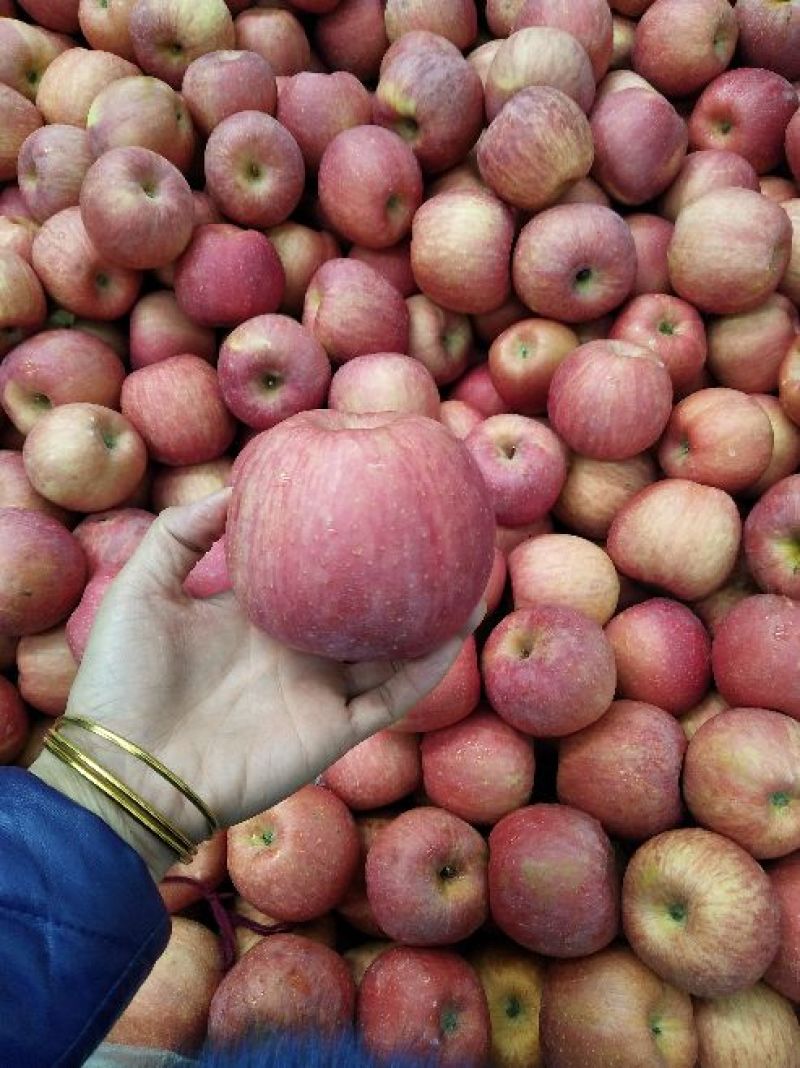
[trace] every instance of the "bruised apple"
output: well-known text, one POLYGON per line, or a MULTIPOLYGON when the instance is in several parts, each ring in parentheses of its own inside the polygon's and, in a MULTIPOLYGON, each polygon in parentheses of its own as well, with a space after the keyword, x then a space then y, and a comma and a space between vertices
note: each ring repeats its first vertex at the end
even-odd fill
POLYGON ((251 618, 276 639, 304 651, 345 660, 394 659, 421 656, 454 635, 465 624, 485 588, 493 560, 494 521, 486 486, 464 447, 441 424, 422 416, 387 413, 356 415, 334 411, 298 413, 255 440, 237 477, 227 528, 228 561, 235 593, 251 618))

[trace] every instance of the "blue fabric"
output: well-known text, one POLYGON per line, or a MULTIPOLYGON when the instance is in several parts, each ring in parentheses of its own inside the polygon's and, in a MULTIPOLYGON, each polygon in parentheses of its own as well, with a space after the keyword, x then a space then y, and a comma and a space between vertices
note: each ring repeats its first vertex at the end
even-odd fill
POLYGON ((170 930, 169 917, 144 862, 103 821, 20 768, 0 768, 0 1064, 5 1068, 67 1068, 80 1065, 102 1040, 165 948, 170 930))

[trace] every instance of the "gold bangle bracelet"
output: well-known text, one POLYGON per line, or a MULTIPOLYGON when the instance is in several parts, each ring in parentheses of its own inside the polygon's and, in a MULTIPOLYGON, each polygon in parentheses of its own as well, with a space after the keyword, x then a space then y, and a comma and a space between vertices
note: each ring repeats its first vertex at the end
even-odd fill
POLYGON ((44 737, 44 747, 66 765, 90 782, 149 831, 175 852, 182 863, 189 863, 197 852, 197 846, 181 831, 171 824, 139 795, 58 733, 54 726, 44 737))
POLYGON ((140 761, 167 781, 198 809, 206 821, 212 834, 217 830, 219 825, 217 820, 208 807, 192 788, 182 779, 151 754, 136 744, 118 734, 101 724, 83 717, 65 716, 52 728, 56 730, 65 725, 72 725, 97 735, 115 744, 127 753, 140 761))

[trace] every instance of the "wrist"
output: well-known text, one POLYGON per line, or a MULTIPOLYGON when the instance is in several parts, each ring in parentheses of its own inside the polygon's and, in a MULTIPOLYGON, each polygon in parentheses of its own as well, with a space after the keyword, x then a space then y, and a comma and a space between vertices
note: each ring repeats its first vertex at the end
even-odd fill
MULTIPOLYGON (((168 869, 175 863, 176 855, 173 850, 79 773, 45 749, 28 770, 49 786, 66 796, 101 819, 124 841, 139 854, 156 882, 160 881, 168 869)), ((140 786, 131 784, 120 773, 120 778, 145 797, 140 786)), ((108 768, 118 774, 120 770, 108 768)))

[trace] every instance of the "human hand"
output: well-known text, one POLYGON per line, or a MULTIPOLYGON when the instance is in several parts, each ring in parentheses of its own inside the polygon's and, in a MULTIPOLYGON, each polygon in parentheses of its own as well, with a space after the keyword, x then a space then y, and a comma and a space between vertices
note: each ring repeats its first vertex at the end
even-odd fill
MULTIPOLYGON (((442 679, 483 612, 480 605, 466 630, 426 657, 403 663, 342 664, 290 650, 251 624, 230 592, 197 601, 183 592, 183 582, 194 564, 223 532, 230 494, 229 489, 192 505, 163 511, 105 596, 69 699, 67 714, 92 719, 143 747, 192 786, 224 825, 231 825, 267 808, 311 780, 351 747, 400 718, 442 679)), ((91 735, 72 731, 69 737, 197 841, 208 833, 202 818, 178 792, 135 759, 91 735)), ((99 813, 140 851, 157 879, 174 861, 174 856, 90 786, 74 783, 78 776, 46 751, 30 769, 99 813)))

